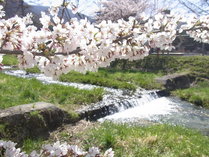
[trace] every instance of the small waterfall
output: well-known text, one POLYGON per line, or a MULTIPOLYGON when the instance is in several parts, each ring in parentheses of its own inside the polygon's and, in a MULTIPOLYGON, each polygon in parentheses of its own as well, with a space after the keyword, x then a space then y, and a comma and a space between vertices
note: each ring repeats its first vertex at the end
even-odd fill
POLYGON ((116 113, 112 115, 107 116, 98 120, 101 121, 101 122, 107 120, 118 122, 126 122, 133 123, 140 122, 140 120, 154 121, 152 122, 154 122, 159 120, 159 116, 167 116, 173 112, 177 111, 176 110, 176 104, 172 103, 165 97, 158 98, 151 96, 147 99, 147 95, 146 98, 141 101, 139 100, 141 99, 138 100, 137 105, 132 108, 130 108, 121 112, 116 113))
MULTIPOLYGON (((125 96, 122 98, 119 97, 118 99, 115 97, 114 96, 111 100, 109 96, 109 95, 101 102, 104 103, 104 101, 107 105, 113 103, 111 104, 116 104, 117 111, 120 112, 130 108, 138 106, 144 104, 146 104, 153 100, 158 98, 156 91, 146 91, 139 88, 132 96, 125 97, 125 96)), ((114 111, 111 112, 114 113, 114 111)))
POLYGON ((143 105, 145 105, 150 102, 158 98, 157 91, 151 90, 153 91, 147 91, 140 88, 138 88, 134 94, 127 94, 127 91, 126 94, 125 94, 121 92, 122 90, 120 92, 116 91, 112 91, 105 94, 102 101, 97 103, 92 106, 85 108, 79 111, 87 120, 96 120, 115 113, 120 113, 127 110, 127 109, 132 108, 143 105))

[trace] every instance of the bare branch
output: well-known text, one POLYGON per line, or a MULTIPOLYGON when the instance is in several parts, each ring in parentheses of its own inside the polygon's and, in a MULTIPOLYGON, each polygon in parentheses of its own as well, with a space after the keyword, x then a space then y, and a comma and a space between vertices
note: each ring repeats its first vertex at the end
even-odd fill
MULTIPOLYGON (((45 57, 48 56, 61 55, 65 56, 75 54, 80 54, 78 53, 82 50, 79 48, 77 49, 72 51, 68 53, 59 52, 57 53, 46 55, 45 53, 41 52, 42 53, 36 52, 30 52, 34 55, 37 56, 41 56, 45 57)), ((19 55, 23 55, 23 51, 17 50, 0 50, 0 54, 6 54, 19 55)))
POLYGON ((63 0, 63 2, 62 7, 63 7, 61 15, 60 22, 61 22, 64 17, 65 12, 66 8, 66 0, 63 0))
POLYGON ((195 3, 188 0, 178 0, 180 4, 181 4, 185 7, 190 11, 198 15, 205 14, 209 14, 209 10, 207 8, 209 5, 209 3, 206 1, 203 2, 203 6, 200 4, 195 4, 195 3))

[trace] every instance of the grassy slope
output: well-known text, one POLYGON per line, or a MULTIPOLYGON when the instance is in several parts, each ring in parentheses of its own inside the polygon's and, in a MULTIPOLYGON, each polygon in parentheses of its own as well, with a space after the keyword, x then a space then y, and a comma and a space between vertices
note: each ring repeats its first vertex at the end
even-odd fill
POLYGON ((93 84, 101 86, 111 87, 116 88, 120 88, 134 90, 139 86, 147 89, 160 88, 160 85, 155 82, 154 78, 161 75, 158 74, 148 73, 132 71, 124 70, 103 69, 102 69, 98 69, 100 70, 97 72, 88 72, 86 75, 74 72, 71 72, 65 75, 62 75, 60 78, 61 81, 72 82, 79 82, 93 84))
POLYGON ((0 73, 0 109, 9 107, 17 105, 36 102, 41 101, 53 103, 58 105, 59 104, 63 107, 70 110, 76 108, 81 105, 84 105, 96 102, 102 99, 103 91, 102 89, 86 90, 80 90, 72 87, 68 87, 60 85, 50 84, 51 85, 42 84, 41 82, 34 79, 26 79, 10 76, 0 73))
POLYGON ((149 55, 151 56, 146 57, 142 60, 140 60, 129 62, 121 60, 122 61, 117 61, 116 63, 112 63, 112 68, 117 69, 130 69, 147 72, 158 73, 167 74, 181 72, 187 71, 185 72, 190 72, 197 77, 198 77, 202 79, 209 79, 209 56, 153 56, 149 55))
POLYGON ((166 156, 164 157, 173 156, 179 157, 188 156, 192 157, 209 156, 209 138, 203 136, 199 133, 195 131, 187 129, 182 128, 177 126, 159 125, 147 127, 137 127, 125 125, 120 125, 108 123, 104 123, 99 127, 87 132, 85 136, 85 144, 86 148, 90 146, 94 145, 98 146, 104 150, 108 149, 110 147, 114 149, 116 157, 122 156, 127 157, 144 157, 146 156, 159 157, 166 156))
POLYGON ((182 98, 183 99, 195 104, 201 106, 208 108, 209 108, 209 82, 199 82, 198 84, 193 87, 186 89, 184 89, 173 91, 173 93, 171 94, 176 95, 182 98))
MULTIPOLYGON (((77 144, 84 149, 88 149, 90 147, 95 146, 99 147, 103 151, 104 151, 112 147, 115 152, 115 157, 172 157, 198 157, 209 156, 209 137, 203 136, 198 132, 190 129, 186 129, 178 126, 162 125, 155 125, 147 127, 133 126, 124 125, 118 124, 114 124, 107 122, 102 124, 98 124, 93 127, 82 127, 81 131, 79 129, 71 136, 73 130, 69 129, 63 130, 57 133, 56 135, 56 140, 63 141, 67 141, 72 144, 77 144)), ((39 149, 43 143, 53 143, 55 139, 51 139, 50 141, 44 141, 38 140, 36 141, 26 140, 23 147, 25 151, 29 152, 33 150, 34 148, 39 149)))

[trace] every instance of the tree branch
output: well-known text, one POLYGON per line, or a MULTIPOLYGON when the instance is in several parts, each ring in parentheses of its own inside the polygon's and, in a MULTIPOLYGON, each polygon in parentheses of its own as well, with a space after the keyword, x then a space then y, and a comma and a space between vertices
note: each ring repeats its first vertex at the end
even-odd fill
MULTIPOLYGON (((198 15, 205 13, 203 14, 209 14, 209 10, 202 8, 196 4, 187 0, 183 1, 184 0, 178 0, 180 4, 181 4, 194 13, 198 15)), ((208 2, 206 2, 204 3, 208 5, 208 2)))
MULTIPOLYGON (((65 56, 74 54, 78 54, 78 56, 80 51, 81 53, 82 49, 78 47, 77 49, 72 51, 63 53, 64 52, 51 53, 47 54, 43 52, 31 52, 34 56, 38 56, 49 57, 57 55, 61 55, 65 56)), ((10 54, 19 55, 23 55, 23 51, 19 50, 5 50, 1 49, 0 52, 0 54, 10 54)), ((114 40, 113 43, 118 43, 123 40, 127 39, 133 36, 133 33, 129 33, 131 34, 125 36, 121 36, 114 40)), ((186 31, 194 30, 199 29, 204 29, 209 31, 209 29, 206 27, 196 27, 198 28, 193 28, 185 30, 186 31)), ((132 27, 132 31, 134 29, 135 25, 135 20, 132 27)), ((161 31, 159 30, 157 30, 152 33, 157 33, 161 31)), ((102 43, 98 44, 95 46, 100 46, 101 44, 102 43)), ((180 34, 177 34, 177 36, 180 36, 180 34)))
MULTIPOLYGON (((77 49, 72 51, 68 53, 59 52, 57 53, 46 55, 45 53, 41 52, 42 53, 34 52, 30 52, 35 56, 45 56, 43 57, 50 56, 61 55, 65 56, 75 54, 80 54, 78 53, 82 50, 79 48, 77 49)), ((23 55, 23 51, 19 50, 0 50, 0 54, 8 54, 19 55, 23 55)))
MULTIPOLYGON (((59 52, 51 54, 46 55, 44 52, 30 52, 35 56, 44 56, 44 57, 48 56, 51 57, 49 56, 61 55, 65 56, 75 54, 79 54, 80 51, 82 51, 82 49, 78 48, 77 49, 70 52, 62 53, 64 52, 59 52)), ((0 50, 0 54, 10 54, 23 55, 23 51, 19 50, 0 50)), ((131 34, 130 34, 126 36, 120 37, 117 39, 113 41, 113 43, 117 43, 125 39, 127 39, 133 36, 132 32, 131 34)), ((97 46, 99 46, 102 44, 97 44, 97 46)))

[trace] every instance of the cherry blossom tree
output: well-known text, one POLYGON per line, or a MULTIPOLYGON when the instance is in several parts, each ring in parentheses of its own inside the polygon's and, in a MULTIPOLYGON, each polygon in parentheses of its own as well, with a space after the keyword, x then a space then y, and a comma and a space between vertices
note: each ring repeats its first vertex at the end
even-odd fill
MULTIPOLYGON (((171 51, 174 47, 172 44, 178 34, 184 30, 191 37, 200 42, 208 43, 209 41, 208 33, 209 27, 209 15, 198 17, 194 15, 187 19, 171 14, 158 14, 150 18, 146 17, 143 13, 137 21, 134 17, 129 17, 128 21, 123 19, 113 22, 109 20, 96 24, 92 24, 86 20, 71 19, 70 21, 65 22, 63 18, 58 16, 59 7, 51 7, 48 14, 42 11, 40 21, 42 26, 39 30, 34 26, 31 19, 32 13, 22 18, 16 16, 7 20, 3 19, 0 20, 0 57, 1 59, 3 54, 14 54, 18 55, 19 63, 19 68, 30 68, 36 66, 38 66, 43 73, 48 76, 52 76, 56 78, 61 74, 73 70, 85 73, 87 71, 95 71, 100 67, 106 67, 113 61, 116 59, 125 59, 134 60, 141 59, 146 56, 151 48, 158 48, 162 50, 171 51), (183 25, 179 28, 180 21, 183 25)), ((4 16, 4 11, 0 10, 0 18, 4 16)))
POLYGON ((122 19, 127 20, 131 16, 135 17, 139 16, 139 14, 143 12, 147 9, 149 5, 149 1, 145 0, 119 0, 121 1, 115 0, 103 0, 97 4, 101 6, 101 8, 98 13, 97 18, 96 16, 97 21, 101 22, 103 20, 108 20, 117 21, 118 19, 122 19))
MULTIPOLYGON (((32 23, 30 14, 22 18, 16 16, 7 20, 3 19, 0 22, 0 29, 1 33, 0 40, 0 54, 17 54, 19 59, 19 68, 30 68, 37 65, 46 75, 56 77, 63 73, 67 73, 71 70, 75 70, 80 72, 93 71, 97 70, 100 67, 104 67, 109 65, 111 61, 115 60, 117 58, 123 58, 133 60, 142 58, 148 54, 149 48, 155 46, 160 47, 163 49, 173 49, 171 44, 175 37, 175 28, 169 28, 172 27, 176 27, 175 21, 178 19, 171 17, 164 17, 163 15, 159 15, 152 19, 142 19, 142 24, 133 18, 129 18, 129 22, 122 19, 116 22, 108 21, 103 21, 97 25, 92 24, 86 20, 81 20, 73 19, 69 22, 64 22, 63 18, 58 16, 59 7, 53 7, 49 10, 50 16, 43 12, 40 21, 43 25, 41 29, 38 30, 32 23), (162 31, 156 31, 155 28, 162 28, 162 31), (164 25, 168 25, 165 27, 161 27, 164 25), (144 24, 143 21, 147 21, 144 24)), ((1 17, 5 14, 1 11, 1 17)))

